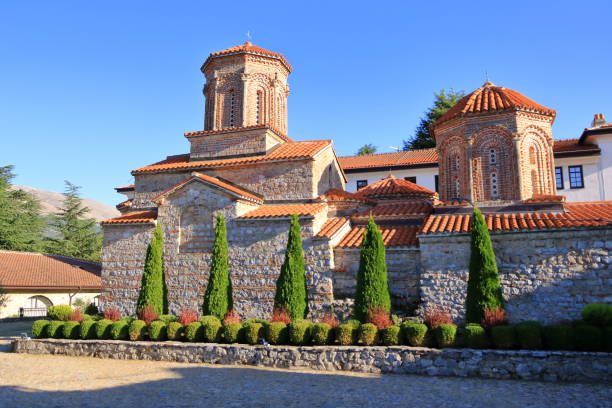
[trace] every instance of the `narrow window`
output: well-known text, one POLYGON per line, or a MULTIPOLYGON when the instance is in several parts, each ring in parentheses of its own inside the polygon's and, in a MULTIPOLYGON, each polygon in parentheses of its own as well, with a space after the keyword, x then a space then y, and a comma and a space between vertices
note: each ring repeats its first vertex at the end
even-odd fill
POLYGON ((404 180, 408 181, 412 183, 415 183, 416 185, 416 180, 417 180, 416 176, 412 176, 408 177, 404 177, 404 180))
POLYGON ((434 178, 435 188, 435 192, 439 192, 439 175, 435 175, 434 178))
POLYGON ((578 165, 576 166, 569 166, 569 174, 570 188, 574 189, 575 188, 584 188, 583 171, 582 165, 578 165))
POLYGON ((457 156, 456 155, 453 159, 453 165, 452 169, 455 171, 459 170, 459 157, 457 156))
POLYGON ((497 162, 497 153, 495 149, 490 149, 489 154, 489 163, 492 164, 496 164, 497 162))
POLYGON ((455 191, 454 198, 456 199, 460 199, 461 197, 460 184, 459 179, 456 179, 455 182, 455 191))
POLYGON ((491 188, 491 198, 497 198, 498 196, 498 182, 497 175, 494 171, 490 176, 491 188))
POLYGON ((368 183, 367 180, 357 180, 356 185, 358 190, 367 186, 368 183))
POLYGON ((530 146, 529 149, 529 156, 530 164, 534 165, 535 163, 536 165, 536 153, 535 148, 534 146, 530 146))
POLYGON ((256 95, 256 124, 261 124, 261 112, 262 96, 262 92, 260 91, 258 91, 256 95))
POLYGON ((562 167, 555 167, 556 186, 557 190, 561 190, 564 189, 564 184, 562 167))
POLYGON ((230 90, 230 110, 229 127, 234 127, 235 125, 235 94, 234 90, 230 90))

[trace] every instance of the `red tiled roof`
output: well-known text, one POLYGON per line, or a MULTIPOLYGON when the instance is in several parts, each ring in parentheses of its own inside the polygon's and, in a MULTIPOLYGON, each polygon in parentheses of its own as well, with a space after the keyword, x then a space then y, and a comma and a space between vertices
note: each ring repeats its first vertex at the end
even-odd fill
POLYGON ((370 203, 374 203, 374 201, 366 198, 358 196, 354 193, 348 192, 344 190, 336 189, 330 189, 316 199, 318 201, 356 201, 370 203))
POLYGON ((583 151, 598 151, 600 150, 598 146, 591 144, 579 144, 579 139, 569 139, 565 140, 555 140, 553 148, 554 153, 580 152, 583 151))
MULTIPOLYGON (((387 225, 379 226, 385 247, 413 246, 417 246, 418 242, 416 236, 419 227, 415 226, 407 226, 403 225, 399 226, 387 225)), ((366 226, 362 225, 358 225, 353 227, 349 232, 336 247, 341 248, 359 248, 361 244, 366 226)))
POLYGON ((267 124, 257 124, 259 125, 254 125, 242 127, 231 127, 218 129, 197 131, 183 133, 185 137, 194 136, 207 135, 241 131, 247 131, 257 129, 270 129, 282 139, 288 142, 293 141, 288 136, 284 134, 279 130, 272 126, 267 124))
MULTIPOLYGON (((484 214, 489 230, 494 231, 537 230, 584 228, 593 227, 612 226, 612 201, 605 202, 571 203, 564 204, 565 213, 528 213, 484 214)), ((440 233, 466 233, 471 231, 471 215, 467 214, 458 215, 448 214, 441 215, 430 215, 424 223, 419 233, 423 234, 440 233)))
POLYGON ((191 170, 218 167, 248 165, 269 162, 311 159, 322 150, 331 144, 331 140, 322 140, 318 141, 310 141, 286 142, 268 154, 257 156, 251 156, 236 158, 189 162, 189 154, 170 156, 165 160, 132 171, 132 174, 142 174, 169 171, 178 170, 191 170))
POLYGON ((116 208, 119 210, 130 208, 132 205, 133 201, 132 199, 128 199, 116 205, 116 208))
POLYGON ((456 117, 487 112, 522 109, 536 112, 555 117, 556 111, 543 106, 530 99, 518 92, 504 87, 499 87, 487 81, 484 85, 468 95, 462 98, 433 124, 437 126, 456 117))
POLYGON ((105 220, 100 223, 101 225, 112 224, 127 224, 148 223, 152 223, 156 220, 157 216, 157 211, 135 211, 110 219, 105 220))
POLYGON ((313 237, 318 238, 331 238, 350 220, 346 217, 332 217, 327 220, 321 228, 321 230, 313 237))
POLYGON ((566 197, 561 195, 552 195, 536 194, 538 195, 534 195, 530 198, 523 200, 523 203, 564 203, 566 199, 566 197))
POLYGON ((79 289, 86 289, 101 290, 100 264, 67 257, 24 252, 0 251, 0 287, 8 289, 79 289))
POLYGON ((119 192, 120 191, 129 191, 134 190, 135 186, 134 184, 129 184, 131 185, 127 185, 116 187, 115 186, 115 190, 119 192))
POLYGON ((388 177, 371 184, 357 191, 355 195, 359 197, 363 197, 371 199, 398 198, 396 197, 423 199, 431 199, 438 194, 430 190, 409 181, 402 179, 395 178, 394 176, 388 176, 388 177))
POLYGON ((370 214, 374 217, 392 217, 410 215, 426 215, 431 213, 432 209, 432 205, 429 203, 396 203, 392 204, 380 204, 370 209, 362 211, 351 216, 354 217, 368 217, 370 214))
POLYGON ((243 199, 257 203, 263 204, 264 199, 252 193, 214 177, 195 172, 190 176, 176 185, 164 191, 153 198, 152 201, 156 201, 160 198, 169 194, 179 189, 183 186, 192 181, 197 180, 213 185, 243 199))
POLYGON ((251 42, 247 41, 244 44, 225 49, 220 51, 211 53, 204 65, 205 66, 211 58, 227 55, 239 53, 247 53, 260 55, 264 55, 276 58, 282 61, 282 62, 290 72, 292 69, 292 67, 284 57, 282 54, 273 52, 257 46, 254 46, 251 42))
POLYGON ((313 216, 317 214, 325 208, 327 204, 321 203, 314 204, 288 204, 266 205, 261 206, 245 214, 237 218, 247 219, 252 218, 263 218, 286 217, 296 214, 299 216, 313 216))
POLYGON ((467 207, 472 205, 469 201, 465 200, 459 200, 456 199, 452 200, 435 200, 434 202, 434 206, 437 207, 467 207))
POLYGON ((421 149, 379 154, 340 157, 339 160, 341 166, 344 170, 357 168, 380 167, 386 167, 425 164, 438 164, 438 156, 435 148, 429 149, 421 149))

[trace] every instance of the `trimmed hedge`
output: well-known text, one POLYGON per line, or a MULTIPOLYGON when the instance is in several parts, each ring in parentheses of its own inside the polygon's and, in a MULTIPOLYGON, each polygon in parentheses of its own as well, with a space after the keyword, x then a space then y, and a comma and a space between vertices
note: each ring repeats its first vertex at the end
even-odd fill
POLYGON ((162 314, 156 319, 159 321, 161 321, 167 324, 172 322, 176 322, 178 318, 176 316, 169 314, 162 314))
POLYGON ((375 345, 378 341, 378 328, 374 324, 370 323, 365 323, 360 326, 358 330, 358 339, 360 343, 366 346, 371 346, 375 345))
POLYGON ((129 323, 124 320, 118 320, 120 321, 113 322, 110 329, 110 334, 112 339, 117 340, 127 340, 129 337, 129 323))
POLYGON ((94 329, 95 333, 97 339, 102 340, 111 339, 111 327, 114 321, 106 319, 98 320, 94 325, 94 329))
POLYGON ((401 335, 401 329, 399 325, 395 325, 385 328, 381 333, 381 339, 383 344, 387 346, 396 346, 402 344, 401 335))
POLYGON ((223 334, 224 340, 228 343, 238 343, 244 341, 244 333, 243 324, 236 322, 232 322, 227 324, 223 327, 223 334))
POLYGON ((149 326, 148 331, 149 338, 153 341, 165 341, 167 337, 167 324, 162 321, 152 321, 149 326))
POLYGON ((340 345, 352 345, 357 343, 357 336, 358 328, 351 324, 347 323, 344 323, 337 326, 335 330, 336 335, 336 339, 340 345))
POLYGON ((47 310, 47 317, 51 320, 67 321, 73 311, 69 305, 58 305, 54 306, 50 306, 47 310))
POLYGON ((581 351, 599 351, 603 349, 603 335, 602 331, 599 327, 591 325, 579 325, 574 328, 574 341, 575 349, 581 351))
POLYGON ((590 325, 600 326, 601 327, 608 326, 612 325, 612 305, 605 304, 599 303, 587 304, 582 310, 581 315, 583 320, 590 325))
POLYGON ((457 326, 450 324, 440 324, 434 331, 436 340, 440 348, 450 347, 454 345, 456 338, 457 326))
POLYGON ((347 324, 351 326, 355 329, 357 329, 360 327, 361 323, 359 320, 355 319, 350 319, 346 321, 346 325, 347 324))
POLYGON ((80 335, 80 323, 76 321, 68 321, 64 323, 63 328, 63 337, 67 339, 78 339, 80 335))
POLYGON ((245 339, 247 343, 252 345, 259 344, 260 339, 264 338, 265 331, 263 324, 255 321, 249 321, 244 328, 244 333, 245 339))
POLYGON ((135 341, 140 340, 144 340, 146 333, 146 322, 142 320, 134 320, 129 326, 129 336, 130 340, 135 341))
POLYGON ((63 321, 53 320, 54 321, 50 321, 49 325, 46 327, 46 331, 47 337, 52 338, 56 338, 58 339, 63 337, 63 327, 64 323, 63 321))
POLYGON ((32 330, 32 337, 35 338, 43 338, 47 336, 47 334, 46 327, 51 323, 47 320, 41 319, 42 320, 37 320, 33 322, 31 332, 32 330))
POLYGON ((569 350, 573 349, 573 327, 566 325, 551 325, 542 327, 542 332, 543 342, 546 349, 555 350, 569 350))
POLYGON ((316 345, 328 345, 333 344, 334 340, 333 332, 333 328, 329 324, 325 323, 314 323, 311 330, 312 338, 312 343, 316 345))
POLYGON ((221 335, 222 323, 218 317, 211 315, 201 317, 199 321, 202 325, 202 337, 205 342, 217 343, 220 341, 221 335))
POLYGON ((485 330, 480 324, 471 323, 465 326, 464 333, 464 341, 466 346, 470 348, 481 349, 489 347, 489 341, 485 330))
POLYGON ((202 324, 198 321, 199 322, 193 322, 185 327, 185 337, 187 341, 192 342, 201 342, 203 339, 203 328, 202 324))
POLYGON ((517 344, 515 326, 501 325, 499 326, 493 326, 491 329, 491 333, 492 341, 496 348, 501 349, 511 349, 515 348, 517 344))
POLYGON ((527 349, 534 350, 542 348, 542 344, 541 327, 540 323, 533 321, 528 321, 517 324, 515 327, 517 339, 519 345, 521 349, 527 349))
POLYGON ((403 338, 405 343, 415 347, 421 347, 425 346, 426 342, 428 329, 427 325, 419 323, 411 322, 404 322, 401 326, 401 330, 403 338))
POLYGON ((182 338, 184 334, 184 330, 182 324, 177 322, 169 322, 167 326, 166 331, 167 339, 173 341, 180 341, 182 338))
POLYGON ((84 320, 82 323, 81 321, 79 333, 81 339, 86 340, 90 339, 94 339, 96 338, 95 331, 95 325, 96 321, 94 320, 84 320))
POLYGON ((289 339, 291 344, 296 345, 305 345, 310 343, 312 336, 312 322, 303 319, 299 319, 292 322, 289 326, 289 339))
POLYGON ((265 331, 267 341, 271 344, 275 345, 286 344, 288 340, 288 329, 287 325, 283 322, 271 322, 267 327, 265 331))

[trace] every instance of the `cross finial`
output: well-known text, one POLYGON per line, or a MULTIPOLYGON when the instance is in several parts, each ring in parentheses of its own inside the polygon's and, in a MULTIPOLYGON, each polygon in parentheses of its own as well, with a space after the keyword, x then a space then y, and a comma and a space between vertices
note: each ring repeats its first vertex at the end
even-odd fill
POLYGON ((251 42, 252 40, 252 36, 250 32, 250 30, 248 30, 245 35, 246 35, 247 41, 247 42, 251 42))
POLYGON ((486 82, 489 82, 489 78, 487 70, 485 70, 485 74, 486 82))

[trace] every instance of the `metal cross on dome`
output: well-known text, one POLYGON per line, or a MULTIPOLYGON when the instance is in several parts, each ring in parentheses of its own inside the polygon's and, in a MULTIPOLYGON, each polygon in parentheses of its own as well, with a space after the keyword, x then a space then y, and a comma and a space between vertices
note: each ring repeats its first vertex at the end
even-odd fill
POLYGON ((245 35, 246 35, 247 39, 248 42, 252 42, 252 36, 250 32, 250 30, 248 30, 245 35))

